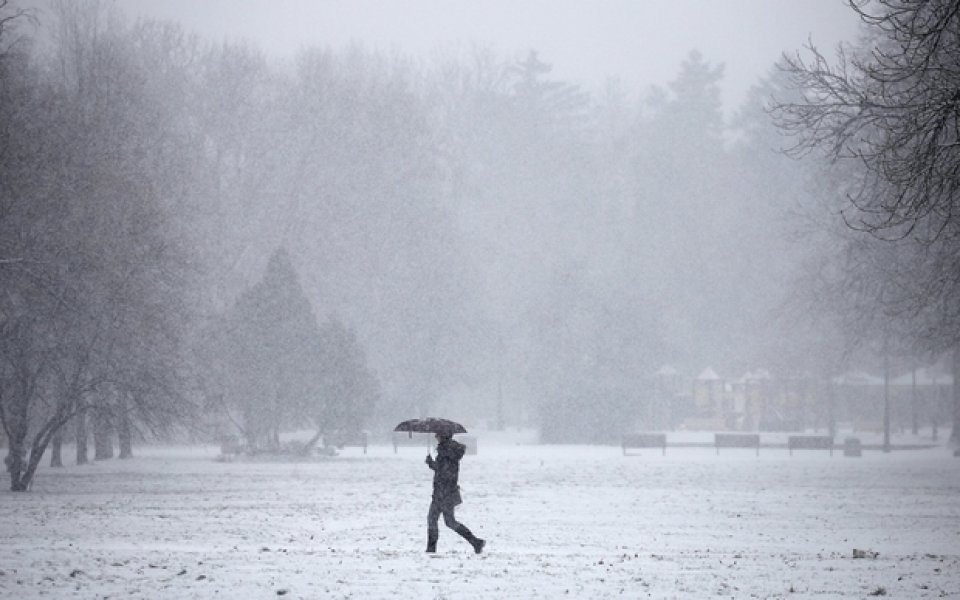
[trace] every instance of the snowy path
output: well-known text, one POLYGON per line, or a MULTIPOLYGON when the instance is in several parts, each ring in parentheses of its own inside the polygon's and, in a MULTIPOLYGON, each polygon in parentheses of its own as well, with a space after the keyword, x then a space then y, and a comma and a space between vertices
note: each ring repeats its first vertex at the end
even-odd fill
POLYGON ((892 598, 960 598, 960 462, 942 449, 865 455, 857 460, 814 450, 789 456, 785 451, 716 453, 694 448, 621 457, 619 448, 489 445, 464 460, 460 477, 465 501, 457 517, 489 541, 488 552, 478 556, 442 523, 438 557, 423 554, 431 475, 417 448, 372 447, 368 456, 351 447, 336 459, 302 464, 216 463, 212 448, 140 448, 135 460, 42 470, 30 494, 0 493, 0 597, 21 598, 277 598, 865 598, 883 594, 892 598), (880 553, 876 559, 853 559, 853 548, 880 553))

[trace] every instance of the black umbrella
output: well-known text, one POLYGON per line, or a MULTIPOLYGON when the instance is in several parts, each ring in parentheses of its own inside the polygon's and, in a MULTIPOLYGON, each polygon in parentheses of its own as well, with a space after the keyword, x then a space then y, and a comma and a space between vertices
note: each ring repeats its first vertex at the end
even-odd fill
POLYGON ((429 417, 420 419, 411 419, 401 422, 395 427, 394 431, 399 432, 409 432, 411 438, 413 432, 422 433, 446 433, 451 435, 459 433, 467 433, 466 429, 460 424, 456 422, 446 419, 429 417))
MULTIPOLYGON (((451 435, 458 433, 466 433, 466 429, 459 423, 446 419, 440 418, 429 417, 420 419, 410 419, 402 422, 397 425, 394 430, 396 432, 408 432, 410 439, 414 432, 421 433, 445 433, 451 435)), ((427 448, 429 455, 430 443, 427 439, 427 448)))

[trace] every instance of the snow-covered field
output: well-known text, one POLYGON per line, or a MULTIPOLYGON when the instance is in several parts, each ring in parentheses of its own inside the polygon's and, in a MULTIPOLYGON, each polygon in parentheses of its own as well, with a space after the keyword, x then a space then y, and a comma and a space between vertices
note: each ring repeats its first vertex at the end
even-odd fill
POLYGON ((365 456, 359 448, 346 448, 339 457, 302 463, 216 462, 218 448, 136 448, 136 459, 41 470, 31 493, 0 492, 0 596, 12 598, 557 598, 865 598, 875 596, 910 599, 960 597, 960 461, 944 447, 847 458, 840 452, 763 449, 757 458, 751 450, 669 449, 665 457, 656 449, 623 458, 618 447, 531 445, 480 434, 480 454, 464 457, 461 473, 464 502, 456 516, 489 542, 485 554, 475 556, 468 544, 442 525, 438 556, 423 553, 432 472, 423 464, 424 449, 373 446, 365 456), (854 549, 866 551, 867 558, 854 558, 854 549))

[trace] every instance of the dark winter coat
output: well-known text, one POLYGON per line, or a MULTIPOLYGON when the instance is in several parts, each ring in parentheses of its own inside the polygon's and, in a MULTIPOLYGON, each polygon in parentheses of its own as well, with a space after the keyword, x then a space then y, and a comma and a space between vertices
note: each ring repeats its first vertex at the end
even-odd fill
POLYGON ((427 464, 434 471, 433 490, 433 499, 442 506, 457 506, 462 502, 458 483, 459 471, 459 463, 465 452, 466 446, 456 441, 451 439, 441 441, 437 446, 437 456, 435 460, 428 456, 427 464))

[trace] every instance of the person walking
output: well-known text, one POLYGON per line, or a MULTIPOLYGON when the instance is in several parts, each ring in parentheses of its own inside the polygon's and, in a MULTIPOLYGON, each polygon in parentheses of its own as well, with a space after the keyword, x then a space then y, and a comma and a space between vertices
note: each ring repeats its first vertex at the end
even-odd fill
POLYGON ((442 513, 445 525, 453 530, 469 542, 477 555, 483 551, 486 541, 473 535, 469 529, 455 519, 455 507, 462 503, 458 482, 460 461, 466 451, 466 446, 452 439, 452 433, 440 432, 435 435, 438 442, 436 450, 437 458, 435 459, 428 453, 425 462, 434 473, 432 501, 428 513, 428 535, 426 552, 435 553, 439 534, 438 521, 442 513))

